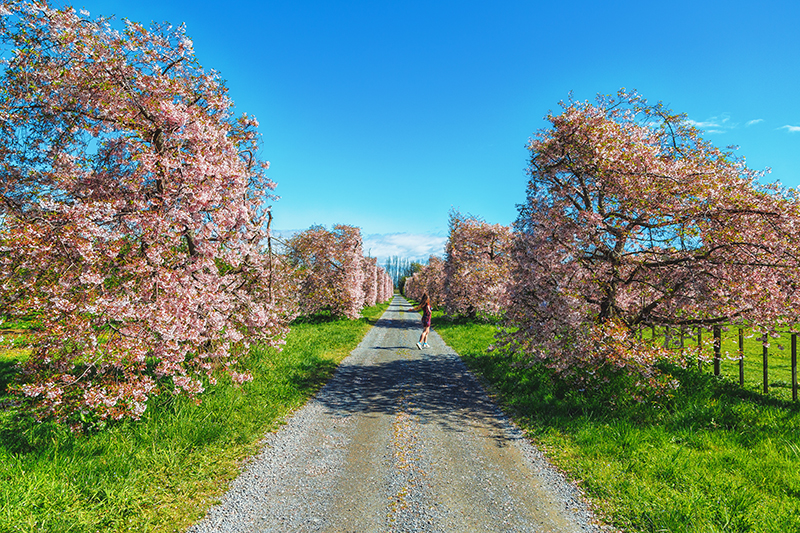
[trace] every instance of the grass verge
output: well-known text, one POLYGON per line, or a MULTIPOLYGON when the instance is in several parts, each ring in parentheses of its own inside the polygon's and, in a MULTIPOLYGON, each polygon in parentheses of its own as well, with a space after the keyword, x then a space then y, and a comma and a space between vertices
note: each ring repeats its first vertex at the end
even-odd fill
MULTIPOLYGON (((783 331, 769 337, 767 353, 767 385, 770 396, 787 400, 792 399, 791 350, 791 333, 783 331)), ((755 392, 763 393, 764 375, 762 333, 749 328, 743 328, 743 367, 744 389, 755 392)), ((722 328, 721 335, 721 374, 738 383, 740 378, 739 359, 738 327, 722 328)), ((704 330, 701 335, 703 360, 702 371, 709 373, 713 372, 713 348, 712 331, 704 330)), ((687 363, 699 365, 696 354, 690 356, 688 348, 695 348, 697 344, 696 329, 684 336, 683 343, 687 350, 687 363)), ((674 350, 680 350, 681 339, 677 333, 673 333, 669 343, 674 350)), ((656 341, 660 344, 665 342, 663 329, 659 329, 656 334, 656 341)), ((653 339, 650 329, 645 329, 644 338, 653 339)))
MULTIPOLYGON (((256 452, 264 433, 276 429, 287 415, 299 407, 328 380, 339 363, 357 344, 389 305, 385 304, 364 310, 364 318, 355 321, 320 319, 294 325, 282 352, 260 348, 253 349, 247 362, 255 380, 238 388, 223 384, 208 388, 199 405, 184 398, 163 397, 152 400, 142 421, 115 424, 89 435, 77 436, 54 424, 31 422, 10 408, 0 412, 0 532, 48 533, 101 531, 180 532, 200 518, 224 492, 228 484, 238 474, 245 459, 256 452)), ((0 405, 9 406, 4 384, 12 377, 14 352, 0 352, 0 405)))
POLYGON ((547 372, 527 364, 521 357, 486 351, 498 328, 487 324, 446 321, 435 313, 433 327, 485 381, 509 413, 526 432, 568 476, 577 481, 605 522, 626 531, 661 533, 770 532, 800 531, 800 409, 777 396, 761 396, 728 381, 694 370, 677 373, 682 385, 676 396, 660 405, 631 405, 610 411, 554 386, 547 372))

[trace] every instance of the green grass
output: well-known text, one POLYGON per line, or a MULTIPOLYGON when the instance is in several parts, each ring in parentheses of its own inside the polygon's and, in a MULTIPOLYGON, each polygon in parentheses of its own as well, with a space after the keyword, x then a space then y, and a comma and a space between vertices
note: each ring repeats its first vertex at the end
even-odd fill
POLYGON ((5 394, 5 384, 13 377, 15 355, 8 351, 0 353, 0 428, 0 532, 72 532, 117 531, 162 532, 183 531, 201 516, 224 493, 228 482, 238 474, 244 460, 256 452, 265 432, 276 429, 287 415, 299 407, 326 382, 338 364, 356 345, 389 304, 385 304, 365 310, 363 319, 355 321, 320 319, 294 325, 282 352, 259 348, 253 349, 246 363, 256 379, 239 388, 221 384, 207 390, 200 405, 184 398, 163 397, 152 400, 142 421, 119 423, 80 437, 55 424, 37 423, 17 415, 5 394))
MULTIPOLYGON (((769 337, 768 358, 768 389, 770 396, 787 400, 792 400, 791 351, 791 335, 787 332, 782 332, 778 338, 769 337)), ((760 333, 745 327, 743 331, 744 349, 744 388, 751 391, 763 392, 763 346, 760 333)), ((725 376, 735 383, 739 383, 738 338, 738 328, 722 329, 721 358, 721 375, 725 376)), ((713 372, 712 332, 704 329, 702 336, 704 360, 701 367, 704 372, 713 372)), ((684 347, 695 348, 697 344, 696 330, 684 338, 684 347)), ((656 334, 658 343, 663 343, 664 334, 660 329, 656 334)), ((679 345, 679 338, 674 335, 671 342, 675 345, 679 345)), ((651 338, 652 332, 646 328, 644 338, 651 338)), ((692 363, 697 364, 696 358, 692 363)))
POLYGON ((673 398, 658 405, 627 405, 613 411, 580 394, 571 393, 554 384, 546 370, 528 365, 522 357, 487 351, 497 329, 490 324, 448 322, 435 314, 433 327, 485 381, 493 393, 526 432, 568 476, 577 481, 605 522, 628 531, 660 533, 766 532, 777 533, 800 531, 800 411, 796 405, 772 394, 764 396, 726 380, 693 370, 676 372, 682 386, 673 398))

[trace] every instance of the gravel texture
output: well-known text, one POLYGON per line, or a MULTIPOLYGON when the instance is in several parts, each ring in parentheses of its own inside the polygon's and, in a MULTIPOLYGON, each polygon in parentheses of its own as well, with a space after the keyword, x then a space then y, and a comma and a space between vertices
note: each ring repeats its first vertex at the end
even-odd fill
POLYGON ((418 350, 415 345, 420 332, 419 314, 406 312, 410 305, 397 295, 388 310, 341 366, 328 384, 278 431, 267 436, 263 450, 248 465, 218 506, 211 509, 206 517, 189 529, 189 533, 220 532, 472 532, 487 531, 520 532, 598 532, 603 529, 596 525, 579 491, 554 469, 492 402, 452 349, 432 330, 429 336, 430 349, 418 350))

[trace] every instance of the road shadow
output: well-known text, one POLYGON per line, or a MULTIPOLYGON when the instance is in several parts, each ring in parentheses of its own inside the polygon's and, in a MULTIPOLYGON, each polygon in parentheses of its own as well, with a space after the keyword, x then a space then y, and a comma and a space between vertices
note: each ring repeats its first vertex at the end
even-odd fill
MULTIPOLYGON (((343 363, 317 399, 336 416, 381 414, 394 415, 403 410, 417 416, 420 424, 438 424, 445 432, 465 432, 473 425, 496 430, 494 433, 502 434, 507 424, 497 406, 488 396, 475 378, 456 355, 452 353, 442 354, 426 353, 420 358, 400 355, 390 360, 372 363, 343 363)), ((382 351, 398 350, 394 347, 378 347, 382 351)), ((398 347, 409 351, 409 347, 398 347)))
MULTIPOLYGON (((347 359, 340 365, 334 376, 315 398, 335 416, 383 414, 393 416, 402 410, 415 415, 421 424, 437 424, 444 431, 457 432, 472 431, 471 426, 478 425, 492 434, 503 435, 508 423, 495 403, 489 397, 458 356, 448 348, 419 352, 414 345, 398 345, 395 339, 388 345, 363 346, 361 354, 372 352, 372 356, 347 359)), ((403 316, 396 313, 404 308, 394 303, 373 327, 399 331, 420 330, 420 319, 418 315, 403 316)), ((507 438, 498 439, 498 447, 507 444, 507 438)))
POLYGON ((405 319, 381 318, 376 323, 374 327, 381 327, 391 329, 405 330, 410 329, 420 328, 420 319, 409 320, 405 319))

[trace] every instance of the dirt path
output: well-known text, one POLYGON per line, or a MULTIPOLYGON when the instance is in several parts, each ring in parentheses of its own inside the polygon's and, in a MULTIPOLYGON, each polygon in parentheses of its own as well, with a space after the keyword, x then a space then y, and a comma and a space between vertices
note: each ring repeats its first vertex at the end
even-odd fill
POLYGON ((265 447, 233 485, 219 506, 213 508, 205 519, 191 528, 190 532, 247 532, 290 531, 361 532, 408 531, 455 532, 499 531, 574 532, 598 531, 575 489, 553 470, 498 410, 452 350, 432 331, 429 338, 431 348, 421 351, 414 346, 419 334, 419 313, 404 312, 411 306, 398 295, 381 319, 343 363, 331 381, 278 432, 267 437, 265 447))

